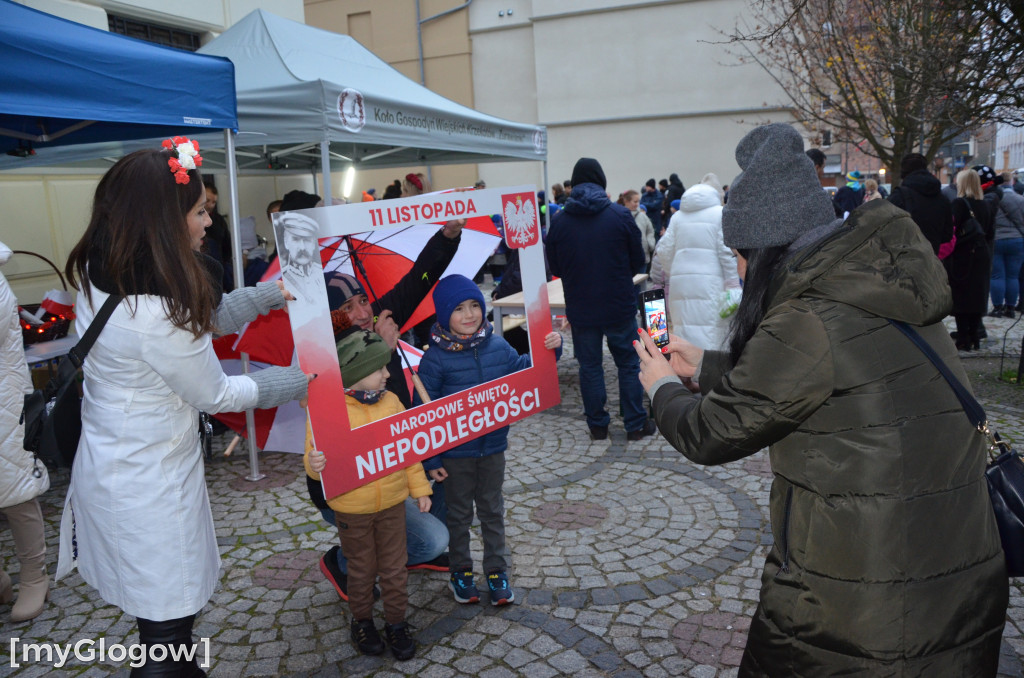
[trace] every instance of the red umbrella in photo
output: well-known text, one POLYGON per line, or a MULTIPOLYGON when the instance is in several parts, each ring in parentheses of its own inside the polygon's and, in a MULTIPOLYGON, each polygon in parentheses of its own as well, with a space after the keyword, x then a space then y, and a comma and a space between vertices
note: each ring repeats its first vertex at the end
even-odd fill
MULTIPOLYGON (((363 285, 371 301, 391 290, 410 269, 425 244, 440 228, 440 224, 419 224, 411 226, 390 228, 343 237, 333 237, 320 239, 321 261, 325 272, 338 271, 354 275, 363 285)), ((287 316, 284 311, 275 311, 248 324, 238 335, 234 348, 250 355, 251 360, 280 365, 290 365, 294 348, 287 316)), ((459 248, 443 275, 461 274, 472 279, 499 245, 501 238, 491 218, 476 217, 468 220, 463 229, 459 248)), ((429 293, 407 322, 399 328, 403 333, 416 324, 434 314, 433 301, 429 293)), ((280 279, 280 266, 276 259, 263 276, 263 281, 280 279)))

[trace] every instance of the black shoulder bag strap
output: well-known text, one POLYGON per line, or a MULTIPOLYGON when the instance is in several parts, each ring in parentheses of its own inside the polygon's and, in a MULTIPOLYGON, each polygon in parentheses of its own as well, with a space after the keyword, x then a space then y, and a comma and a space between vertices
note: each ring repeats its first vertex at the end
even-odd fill
POLYGON ((933 349, 914 328, 903 322, 887 318, 889 322, 906 336, 928 357, 952 388, 972 425, 981 432, 986 433, 988 427, 986 414, 982 406, 959 381, 944 362, 933 349))
POLYGON ((67 360, 62 360, 58 368, 58 381, 62 383, 69 380, 82 366, 86 357, 112 313, 123 299, 116 295, 110 295, 97 314, 78 343, 68 351, 67 360))
POLYGON ((983 408, 959 381, 917 331, 904 323, 888 319, 891 324, 905 334, 928 357, 954 390, 965 412, 972 424, 987 440, 989 461, 984 474, 989 496, 1005 559, 1007 574, 1012 577, 1024 576, 1024 482, 1024 467, 1021 456, 1005 441, 1001 440, 997 433, 990 430, 983 408))

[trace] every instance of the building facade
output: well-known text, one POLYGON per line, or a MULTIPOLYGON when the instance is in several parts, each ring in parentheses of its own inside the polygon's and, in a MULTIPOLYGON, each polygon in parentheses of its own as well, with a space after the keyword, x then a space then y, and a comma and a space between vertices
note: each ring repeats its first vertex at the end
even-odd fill
POLYGON ((548 180, 537 163, 493 163, 471 168, 432 168, 435 188, 471 183, 476 173, 490 185, 536 183, 539 187, 568 179, 575 161, 582 156, 596 157, 604 166, 611 195, 676 172, 687 186, 714 171, 726 185, 738 171, 733 155, 737 141, 755 125, 770 121, 792 121, 783 93, 756 65, 741 65, 723 36, 745 12, 746 0, 470 0, 306 0, 306 22, 323 28, 349 34, 411 78, 452 99, 483 112, 519 122, 548 126, 548 180))

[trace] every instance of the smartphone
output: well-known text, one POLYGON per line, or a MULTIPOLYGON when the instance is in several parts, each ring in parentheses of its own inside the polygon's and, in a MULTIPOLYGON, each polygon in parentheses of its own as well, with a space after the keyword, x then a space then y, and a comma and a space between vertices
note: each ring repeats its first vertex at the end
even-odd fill
POLYGON ((643 327, 651 337, 660 349, 669 344, 669 335, 667 326, 666 303, 663 289, 653 289, 640 293, 640 305, 642 309, 642 319, 643 327))

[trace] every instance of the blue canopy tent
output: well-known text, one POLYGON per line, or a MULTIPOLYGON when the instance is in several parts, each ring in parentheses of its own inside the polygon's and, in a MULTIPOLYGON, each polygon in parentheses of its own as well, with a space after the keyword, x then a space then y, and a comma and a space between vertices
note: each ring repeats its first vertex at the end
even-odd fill
MULTIPOLYGON (((0 0, 0 170, 30 165, 65 163, 69 160, 118 154, 117 145, 104 143, 223 130, 231 199, 233 257, 237 283, 241 285, 241 250, 238 236, 237 173, 233 151, 238 125, 234 66, 230 60, 156 45, 76 23, 5 0, 0 0)), ((255 449, 249 450, 253 480, 258 478, 258 462, 255 449)), ((249 412, 250 440, 255 440, 254 425, 249 412)))
MULTIPOLYGON (((200 55, 148 43, 78 24, 5 0, 0 0, 0 151, 16 156, 34 151, 38 161, 66 162, 60 147, 104 141, 118 141, 190 132, 187 128, 238 130, 234 68, 228 59, 200 55)), ((4 167, 18 166, 8 161, 4 167)))

